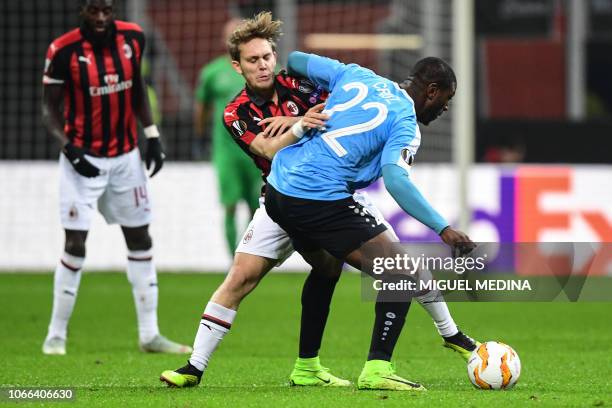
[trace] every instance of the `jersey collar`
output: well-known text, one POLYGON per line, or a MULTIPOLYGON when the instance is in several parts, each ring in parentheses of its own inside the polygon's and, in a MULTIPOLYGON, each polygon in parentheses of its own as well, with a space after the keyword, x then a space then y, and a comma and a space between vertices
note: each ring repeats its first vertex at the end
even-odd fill
MULTIPOLYGON (((276 93, 278 98, 279 106, 282 101, 286 100, 290 93, 288 89, 280 83, 278 78, 285 73, 282 71, 275 76, 274 85, 276 93)), ((267 103, 273 103, 271 99, 267 99, 256 93, 247 86, 246 85, 246 90, 247 94, 252 102, 259 107, 263 106, 267 103)))
POLYGON ((394 82, 393 83, 394 87, 398 90, 399 90, 402 95, 405 96, 414 106, 414 102, 413 100, 409 95, 406 90, 401 87, 398 83, 394 82))

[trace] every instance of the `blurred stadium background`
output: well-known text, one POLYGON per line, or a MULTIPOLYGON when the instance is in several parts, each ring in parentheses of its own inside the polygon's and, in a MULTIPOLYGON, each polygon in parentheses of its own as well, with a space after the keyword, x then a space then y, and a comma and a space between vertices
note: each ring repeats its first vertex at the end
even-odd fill
MULTIPOLYGON (((437 55, 450 61, 459 73, 458 93, 449 114, 422 131, 424 135, 414 174, 417 184, 440 211, 454 223, 467 216, 472 237, 479 241, 612 241, 612 54, 612 0, 169 0, 117 0, 119 18, 138 22, 148 35, 149 81, 158 93, 162 133, 169 160, 161 173, 149 183, 154 203, 153 235, 159 269, 219 271, 230 265, 223 240, 223 221, 216 190, 216 179, 209 163, 210 138, 198 139, 193 131, 192 114, 195 84, 200 67, 223 52, 222 25, 231 16, 247 17, 266 9, 284 21, 284 35, 279 44, 279 61, 283 63, 288 52, 296 48, 360 64, 397 81, 404 80, 414 62, 425 55, 437 55)), ((53 39, 77 25, 76 0, 20 0, 0 3, 0 270, 52 270, 62 249, 63 237, 57 213, 57 147, 40 122, 41 73, 46 49, 53 39)), ((125 251, 119 229, 107 227, 99 216, 90 232, 86 269, 123 269, 125 251)), ((368 190, 403 239, 424 240, 436 238, 395 206, 379 183, 368 190)), ((296 258, 286 265, 287 270, 303 267, 296 258)), ((243 208, 241 222, 245 226, 248 216, 243 208)))

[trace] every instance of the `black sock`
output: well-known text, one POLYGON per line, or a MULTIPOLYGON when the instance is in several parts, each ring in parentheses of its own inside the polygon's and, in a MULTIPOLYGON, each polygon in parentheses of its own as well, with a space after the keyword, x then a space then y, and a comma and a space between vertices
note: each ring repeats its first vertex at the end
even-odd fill
POLYGON ((304 284, 301 300, 302 308, 300 336, 299 353, 299 358, 311 358, 317 356, 320 348, 323 334, 329 312, 329 307, 335 287, 340 277, 330 278, 311 271, 304 284))
POLYGON ((368 356, 368 360, 381 360, 390 361, 396 344, 401 332, 411 303, 410 301, 400 302, 383 302, 377 301, 375 308, 375 320, 372 335, 370 349, 368 356))

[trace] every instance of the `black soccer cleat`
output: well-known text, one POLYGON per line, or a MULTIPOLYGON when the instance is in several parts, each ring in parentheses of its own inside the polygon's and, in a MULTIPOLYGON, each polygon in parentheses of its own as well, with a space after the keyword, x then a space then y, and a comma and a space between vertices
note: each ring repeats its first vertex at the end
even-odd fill
POLYGON ((444 337, 444 342, 443 346, 451 349, 459 353, 464 360, 467 362, 471 354, 480 344, 480 342, 478 342, 466 335, 462 332, 458 331, 454 336, 444 337))

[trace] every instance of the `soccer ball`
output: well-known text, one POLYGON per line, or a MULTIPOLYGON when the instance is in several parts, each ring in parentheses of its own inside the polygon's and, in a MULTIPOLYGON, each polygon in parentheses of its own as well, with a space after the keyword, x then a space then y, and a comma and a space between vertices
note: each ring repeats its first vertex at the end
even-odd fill
POLYGON ((490 341, 482 344, 472 352, 467 364, 468 376, 475 387, 482 389, 510 389, 515 385, 520 375, 521 369, 521 364, 518 354, 509 346, 503 343, 490 341))

